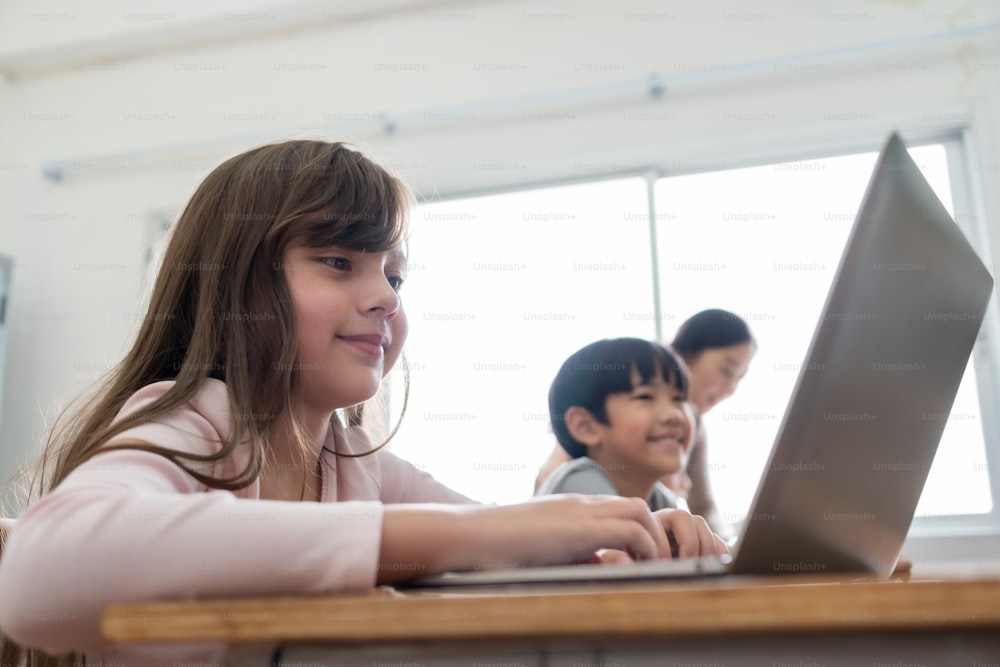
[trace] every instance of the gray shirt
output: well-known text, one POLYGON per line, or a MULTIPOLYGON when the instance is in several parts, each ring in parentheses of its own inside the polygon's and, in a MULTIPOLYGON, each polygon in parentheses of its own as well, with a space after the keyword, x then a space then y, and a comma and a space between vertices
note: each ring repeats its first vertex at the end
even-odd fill
MULTIPOLYGON (((567 493, 576 493, 590 495, 620 495, 609 475, 598 463, 587 457, 581 457, 570 461, 557 468, 540 486, 535 496, 567 493)), ((647 501, 651 511, 677 508, 676 499, 672 492, 657 481, 647 501)))

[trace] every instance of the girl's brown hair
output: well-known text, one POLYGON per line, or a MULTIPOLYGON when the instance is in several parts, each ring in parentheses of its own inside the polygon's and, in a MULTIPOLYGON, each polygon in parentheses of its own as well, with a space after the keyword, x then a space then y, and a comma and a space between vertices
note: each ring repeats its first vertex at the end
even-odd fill
MULTIPOLYGON (((259 147, 227 160, 205 177, 174 226, 136 341, 121 363, 109 373, 95 397, 51 433, 32 491, 40 493, 56 487, 71 471, 103 449, 137 448, 164 456, 209 487, 230 490, 246 487, 258 477, 266 457, 266 436, 280 416, 290 420, 293 433, 304 433, 287 409, 296 377, 296 324, 283 270, 283 251, 292 239, 313 247, 335 245, 354 250, 384 251, 404 242, 406 217, 412 198, 404 184, 356 150, 342 143, 296 140, 259 147), (190 399, 208 377, 226 382, 232 417, 232 437, 214 454, 196 455, 146 443, 107 443, 134 426, 169 413, 190 399), (176 382, 159 400, 124 418, 114 419, 129 397, 144 386, 163 379, 176 382), (230 479, 210 477, 206 465, 227 458, 240 443, 251 445, 248 466, 230 479)), ((361 423, 361 406, 348 411, 349 425, 361 423)))
MULTIPOLYGON (((296 360, 296 324, 284 276, 283 253, 290 241, 299 240, 314 248, 335 245, 354 250, 383 251, 404 243, 406 217, 413 198, 405 185, 358 151, 341 143, 299 140, 263 146, 229 159, 211 172, 199 186, 173 228, 136 341, 123 360, 103 379, 92 397, 55 424, 28 489, 28 497, 43 495, 60 484, 70 472, 99 452, 111 449, 139 449, 162 455, 211 488, 234 490, 248 486, 258 477, 266 459, 269 430, 283 417, 304 448, 303 430, 288 407, 298 371, 296 360), (226 382, 232 417, 232 436, 215 454, 195 455, 148 443, 108 441, 135 426, 167 414, 191 399, 208 377, 226 382), (144 386, 164 379, 176 382, 159 400, 123 418, 114 419, 130 396, 144 386), (246 468, 230 478, 220 479, 206 473, 212 463, 228 458, 239 444, 248 443, 250 455, 246 468)), ((68 655, 56 658, 18 646, 1 636, 3 664, 73 665, 80 656, 68 655)), ((348 411, 348 425, 361 424, 362 405, 348 411)))

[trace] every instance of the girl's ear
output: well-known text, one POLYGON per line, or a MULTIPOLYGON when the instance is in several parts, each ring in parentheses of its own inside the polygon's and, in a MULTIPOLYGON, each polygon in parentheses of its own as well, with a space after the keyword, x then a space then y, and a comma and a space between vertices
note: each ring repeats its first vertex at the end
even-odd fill
POLYGON ((593 415, 585 408, 578 406, 572 406, 566 411, 564 418, 567 429, 572 437, 579 442, 589 447, 597 446, 601 442, 599 423, 593 415))

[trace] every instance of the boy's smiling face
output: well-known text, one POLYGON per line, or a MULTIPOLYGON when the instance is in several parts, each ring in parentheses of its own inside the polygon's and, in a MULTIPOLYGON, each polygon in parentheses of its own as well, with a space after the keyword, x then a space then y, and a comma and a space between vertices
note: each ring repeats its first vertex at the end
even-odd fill
POLYGON ((607 425, 595 420, 591 420, 592 436, 587 440, 588 456, 602 466, 612 479, 620 494, 647 498, 656 481, 665 475, 673 474, 685 468, 692 441, 692 413, 684 392, 666 381, 658 371, 645 384, 634 368, 632 374, 633 389, 629 392, 610 394, 606 400, 607 425))

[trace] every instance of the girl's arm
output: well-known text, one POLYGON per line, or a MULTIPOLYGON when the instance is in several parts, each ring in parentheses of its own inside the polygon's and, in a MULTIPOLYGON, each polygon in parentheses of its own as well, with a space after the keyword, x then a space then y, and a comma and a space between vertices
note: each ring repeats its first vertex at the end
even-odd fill
POLYGON ((642 500, 603 496, 552 496, 510 506, 440 505, 385 506, 379 502, 301 503, 239 500, 227 492, 191 493, 194 483, 188 474, 156 454, 127 450, 101 454, 74 471, 59 488, 31 507, 12 531, 0 569, 0 627, 17 642, 55 653, 72 650, 95 651, 103 648, 99 625, 101 610, 111 602, 250 596, 279 596, 357 591, 426 573, 590 561, 601 548, 620 549, 636 560, 668 556, 670 547, 663 530, 642 500))
POLYGON ((102 646, 99 623, 102 608, 108 603, 193 598, 308 594, 367 590, 375 584, 384 509, 380 502, 304 503, 241 500, 226 491, 194 492, 195 480, 161 456, 140 451, 125 450, 100 454, 73 472, 57 489, 30 507, 12 530, 0 564, 0 627, 17 642, 57 653, 72 650, 99 650, 102 646))
POLYGON ((592 561, 599 549, 618 549, 634 558, 669 557, 670 553, 664 530, 653 520, 645 502, 614 497, 614 487, 608 483, 607 496, 562 495, 515 505, 469 507, 469 499, 441 484, 406 461, 384 451, 379 452, 383 502, 459 503, 465 506, 446 508, 439 505, 392 505, 385 508, 378 576, 378 583, 389 584, 420 575, 452 570, 472 570, 592 561))
MULTIPOLYGON (((258 500, 255 486, 236 492, 209 490, 165 457, 134 449, 103 452, 75 469, 58 487, 33 504, 23 513, 10 535, 0 566, 0 627, 16 641, 52 652, 100 649, 99 621, 101 610, 107 603, 222 596, 302 594, 365 590, 375 584, 384 507, 375 496, 339 503, 295 503, 258 500)), ((231 419, 225 385, 210 380, 192 400, 162 420, 144 422, 115 439, 146 442, 199 454, 210 454, 228 438, 231 419)), ((122 413, 139 408, 163 395, 173 383, 163 382, 146 387, 130 399, 122 413)), ((223 477, 242 469, 248 454, 240 450, 212 473, 223 477)))

